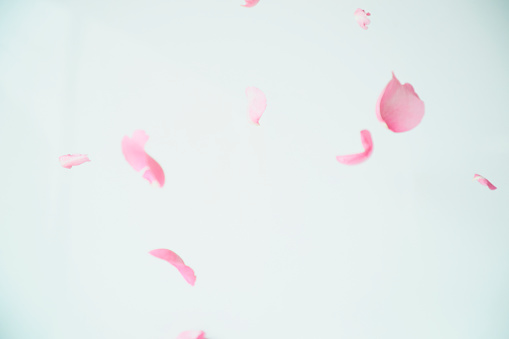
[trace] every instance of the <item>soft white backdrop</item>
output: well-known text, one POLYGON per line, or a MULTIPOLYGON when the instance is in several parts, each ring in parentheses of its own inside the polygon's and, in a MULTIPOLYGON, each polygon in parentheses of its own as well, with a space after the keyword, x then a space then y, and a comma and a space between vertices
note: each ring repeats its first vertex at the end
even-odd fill
POLYGON ((0 225, 0 337, 9 339, 174 338, 185 329, 205 330, 210 339, 351 338, 416 339, 439 338, 507 338, 509 334, 508 256, 509 122, 507 107, 509 88, 508 5, 503 1, 350 1, 320 1, 262 0, 254 9, 241 8, 242 1, 111 0, 35 1, 0 1, 0 150, 2 155, 0 225), (379 94, 391 77, 391 70, 403 82, 410 82, 426 105, 426 115, 416 130, 394 135, 378 123, 374 109, 379 94), (164 189, 154 188, 126 163, 120 149, 121 138, 141 128, 150 136, 146 149, 162 166, 167 177, 164 189), (154 248, 168 248, 179 254, 197 273, 196 287, 187 285, 176 269, 146 253, 154 248), (267 94, 268 106, 259 128, 247 123, 245 87, 257 86, 267 94), (359 132, 366 128, 372 132, 375 152, 365 164, 351 167, 338 164, 334 156, 362 151, 359 132), (69 153, 88 153, 92 161, 70 170, 59 167, 58 156, 69 153), (369 30, 359 29, 352 14, 358 6, 372 13, 369 30), (472 180, 475 172, 487 177, 500 189, 492 192, 472 180))

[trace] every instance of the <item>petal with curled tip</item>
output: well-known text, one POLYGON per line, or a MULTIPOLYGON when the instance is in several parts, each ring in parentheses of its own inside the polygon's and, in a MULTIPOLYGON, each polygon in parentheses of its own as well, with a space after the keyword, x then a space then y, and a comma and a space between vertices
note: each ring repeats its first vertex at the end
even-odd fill
POLYGON ((364 152, 349 155, 341 156, 336 157, 337 161, 343 164, 348 165, 355 165, 363 162, 369 158, 373 150, 373 143, 371 135, 368 130, 361 130, 361 141, 364 148, 364 152))
POLYGON ((143 178, 147 179, 151 183, 157 184, 158 187, 163 187, 165 180, 164 172, 161 166, 150 156, 145 151, 145 144, 149 138, 147 134, 142 130, 136 130, 131 138, 125 135, 122 141, 122 151, 127 162, 138 172, 143 170, 143 178))
POLYGON ((405 132, 414 128, 422 121, 424 114, 424 103, 415 92, 413 86, 408 83, 402 85, 393 73, 393 77, 383 90, 378 99, 376 107, 376 113, 378 120, 386 124, 387 128, 396 133, 405 132))
POLYGON ((156 257, 166 261, 178 269, 178 270, 184 278, 190 285, 194 286, 196 279, 194 272, 191 268, 184 264, 183 260, 175 253, 173 251, 166 249, 157 249, 149 252, 152 255, 156 257))
POLYGON ((147 179, 149 182, 161 187, 164 185, 165 178, 163 170, 161 166, 151 157, 147 154, 147 164, 148 168, 143 175, 143 178, 147 179))
POLYGON ((493 185, 490 181, 478 174, 475 174, 474 176, 474 180, 477 180, 481 185, 486 186, 491 190, 496 190, 497 188, 497 187, 493 185))
POLYGON ((259 125, 259 121, 265 110, 267 105, 266 95, 260 89, 251 86, 246 88, 246 95, 248 99, 248 111, 250 120, 257 125, 259 125))
POLYGON ((87 155, 83 154, 67 154, 69 155, 64 155, 59 157, 59 159, 61 166, 65 168, 70 169, 74 166, 77 166, 90 161, 90 160, 87 155))

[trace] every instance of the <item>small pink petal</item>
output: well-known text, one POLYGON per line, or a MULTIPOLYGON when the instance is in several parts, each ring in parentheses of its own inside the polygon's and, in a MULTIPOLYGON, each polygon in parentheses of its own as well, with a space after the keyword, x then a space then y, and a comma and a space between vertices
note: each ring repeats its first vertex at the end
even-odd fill
POLYGON ((477 180, 481 185, 486 186, 491 190, 495 190, 497 189, 490 181, 478 174, 475 174, 474 176, 474 180, 477 180))
POLYGON ((182 332, 177 338, 178 339, 205 339, 205 333, 202 331, 184 331, 186 332, 182 332))
POLYGON ((368 130, 363 130, 359 133, 361 133, 361 141, 364 148, 364 152, 360 153, 342 156, 336 156, 337 161, 343 164, 348 165, 355 165, 363 162, 369 158, 373 150, 373 144, 371 135, 368 130))
POLYGON ((258 4, 260 0, 245 0, 245 4, 240 6, 247 7, 253 7, 258 4))
POLYGON ((181 258, 177 254, 172 251, 165 249, 158 249, 148 252, 152 255, 168 262, 178 269, 178 270, 184 278, 190 285, 194 286, 196 279, 194 272, 190 267, 186 266, 181 258))
POLYGON ((378 99, 376 107, 376 113, 378 120, 384 123, 392 131, 397 133, 409 131, 417 126, 423 118, 424 114, 424 103, 415 92, 413 87, 409 83, 401 84, 393 73, 393 77, 383 90, 378 99))
POLYGON ((77 166, 90 161, 90 160, 87 155, 81 154, 67 154, 69 155, 64 155, 59 157, 59 160, 62 167, 70 169, 74 166, 77 166))
POLYGON ((359 8, 354 12, 354 16, 359 26, 365 30, 366 30, 369 28, 366 26, 370 24, 370 20, 366 17, 371 15, 369 14, 371 13, 367 13, 363 10, 359 8))
POLYGON ((267 102, 265 94, 259 89, 255 87, 247 87, 246 91, 246 95, 248 99, 248 107, 249 117, 253 123, 259 125, 259 121, 267 106, 267 102))
POLYGON ((122 151, 127 162, 138 172, 145 169, 143 176, 146 179, 151 183, 156 183, 159 187, 163 187, 165 180, 163 169, 156 161, 145 152, 144 147, 149 138, 147 134, 142 130, 136 130, 133 134, 132 139, 125 135, 122 141, 122 151))

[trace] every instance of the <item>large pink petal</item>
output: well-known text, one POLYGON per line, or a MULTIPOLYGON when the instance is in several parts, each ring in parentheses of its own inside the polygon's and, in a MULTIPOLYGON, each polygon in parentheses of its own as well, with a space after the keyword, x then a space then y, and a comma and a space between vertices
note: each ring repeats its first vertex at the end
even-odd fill
POLYGON ((184 331, 186 332, 182 332, 177 338, 178 339, 205 339, 205 333, 202 331, 184 331))
POLYGON ((90 160, 87 155, 81 154, 67 154, 69 155, 64 155, 59 157, 59 160, 62 167, 70 169, 74 166, 77 166, 90 161, 90 160))
POLYGON ((181 274, 184 278, 190 285, 194 286, 196 279, 194 272, 190 267, 186 266, 181 258, 177 254, 170 250, 164 249, 158 249, 148 252, 152 255, 168 262, 178 269, 181 274))
POLYGON ((370 24, 370 22, 369 18, 366 17, 371 15, 369 14, 371 13, 367 13, 363 10, 359 8, 354 12, 354 16, 359 26, 365 30, 366 30, 369 28, 366 26, 370 24))
POLYGON ((145 144, 149 138, 147 134, 142 130, 136 130, 133 134, 132 139, 125 135, 122 141, 122 151, 127 162, 138 172, 144 170, 143 178, 147 179, 151 183, 156 183, 159 187, 163 187, 165 180, 164 172, 161 166, 151 157, 144 151, 145 144))
POLYGON ((245 4, 240 6, 247 7, 253 7, 258 4, 260 0, 245 0, 245 4))
POLYGON ((497 188, 497 187, 493 185, 490 181, 478 174, 475 174, 474 176, 474 180, 476 180, 481 184, 488 187, 491 190, 496 190, 497 188))
POLYGON ((343 164, 348 165, 355 165, 363 162, 369 158, 373 150, 373 144, 371 135, 368 130, 361 130, 361 141, 364 148, 364 152, 360 153, 342 156, 336 156, 337 161, 343 164))
POLYGON ((267 104, 266 97, 264 93, 259 89, 255 87, 247 87, 246 91, 246 95, 248 99, 248 107, 249 117, 254 124, 259 125, 259 121, 266 108, 267 104))
POLYGON ((393 73, 393 78, 384 89, 378 99, 376 109, 376 114, 378 119, 386 124, 391 131, 399 133, 408 131, 416 127, 421 121, 424 115, 424 103, 415 92, 413 87, 408 83, 402 85, 393 73))

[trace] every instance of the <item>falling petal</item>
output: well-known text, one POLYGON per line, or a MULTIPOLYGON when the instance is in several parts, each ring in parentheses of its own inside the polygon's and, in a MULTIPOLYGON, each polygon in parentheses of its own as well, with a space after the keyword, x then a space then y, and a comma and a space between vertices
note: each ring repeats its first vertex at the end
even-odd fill
POLYGON ((477 180, 481 185, 486 186, 491 190, 495 190, 497 189, 490 181, 478 174, 475 174, 474 176, 474 180, 477 180))
POLYGON ((417 126, 423 118, 424 114, 424 103, 415 92, 413 87, 409 83, 401 84, 393 73, 393 78, 384 89, 380 95, 377 102, 376 111, 377 118, 382 122, 392 131, 397 133, 409 131, 417 126))
POLYGON ((355 18, 359 26, 365 30, 366 30, 369 28, 366 26, 370 24, 370 21, 368 17, 366 16, 370 16, 370 13, 367 13, 363 10, 359 8, 354 12, 354 14, 355 18))
POLYGON ((266 97, 264 93, 259 89, 255 87, 247 87, 246 91, 246 95, 248 99, 248 107, 249 117, 251 121, 257 125, 259 125, 259 121, 267 106, 266 97))
POLYGON ((178 339, 205 339, 205 333, 202 331, 184 331, 186 332, 182 332, 177 338, 178 339))
POLYGON ((253 7, 258 4, 260 0, 245 0, 245 4, 240 6, 247 7, 253 7))
POLYGON ((360 153, 342 156, 336 156, 337 161, 343 164, 348 165, 355 165, 363 162, 369 158, 373 150, 373 144, 371 135, 368 130, 363 130, 359 133, 361 133, 361 141, 364 148, 364 152, 360 153))
POLYGON ((152 255, 168 262, 178 269, 178 270, 184 278, 190 285, 194 286, 196 279, 194 272, 190 267, 186 266, 181 258, 177 254, 172 251, 165 249, 158 249, 148 252, 152 255))
POLYGON ((143 177, 151 183, 157 184, 159 187, 163 187, 165 180, 163 169, 156 161, 145 152, 145 144, 149 138, 145 132, 141 130, 136 130, 133 134, 132 139, 125 135, 122 141, 122 151, 127 162, 138 172, 144 170, 143 177))
POLYGON ((59 157, 59 159, 61 166, 65 168, 70 169, 74 166, 77 166, 90 161, 90 160, 87 155, 81 154, 67 154, 69 155, 64 155, 59 157))

